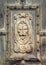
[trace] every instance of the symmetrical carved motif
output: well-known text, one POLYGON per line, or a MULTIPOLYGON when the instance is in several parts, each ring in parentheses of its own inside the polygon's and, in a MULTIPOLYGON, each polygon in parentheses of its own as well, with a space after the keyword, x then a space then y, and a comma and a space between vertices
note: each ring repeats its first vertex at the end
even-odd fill
MULTIPOLYGON (((40 47, 38 43, 40 43, 39 40, 41 38, 37 38, 39 37, 39 27, 37 26, 38 22, 40 22, 42 21, 39 21, 40 15, 38 14, 41 14, 37 12, 40 12, 36 10, 39 8, 39 5, 35 5, 33 4, 27 7, 26 5, 25 5, 21 7, 17 5, 17 6, 14 4, 8 4, 7 7, 8 10, 6 11, 11 12, 9 13, 11 14, 7 13, 8 15, 7 16, 7 20, 8 22, 6 23, 10 24, 6 26, 8 26, 8 32, 7 37, 8 35, 7 39, 8 37, 7 41, 9 42, 7 42, 8 46, 8 54, 7 55, 9 60, 15 60, 13 61, 20 60, 24 60, 25 63, 25 60, 29 60, 36 61, 36 60, 40 61, 40 48, 38 47, 40 47), (38 37, 37 35, 38 33, 38 37), (32 19, 33 18, 35 19, 32 19)), ((40 24, 39 25, 40 27, 40 24)))
MULTIPOLYGON (((32 47, 31 44, 33 44, 32 39, 32 24, 30 27, 29 23, 30 25, 30 21, 28 20, 32 19, 31 15, 30 17, 29 14, 23 13, 21 13, 17 15, 18 17, 19 19, 20 17, 19 21, 16 22, 15 27, 15 40, 14 47, 14 51, 16 51, 16 46, 20 49, 19 52, 31 52, 32 51, 32 47), (17 42, 17 46, 16 44, 17 42)), ((15 18, 15 17, 14 16, 14 18, 15 18)))

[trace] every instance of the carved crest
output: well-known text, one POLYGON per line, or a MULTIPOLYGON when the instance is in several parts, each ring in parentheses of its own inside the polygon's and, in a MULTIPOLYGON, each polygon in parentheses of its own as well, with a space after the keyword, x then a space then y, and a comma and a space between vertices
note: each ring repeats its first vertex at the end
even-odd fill
MULTIPOLYGON (((24 13, 21 13, 14 17, 16 19, 15 28, 15 40, 14 47, 14 51, 16 51, 16 47, 17 45, 17 49, 19 52, 29 52, 33 50, 31 50, 32 48, 31 44, 33 44, 32 39, 32 26, 30 26, 30 22, 28 21, 31 21, 32 17, 28 14, 24 13), (19 19, 19 20, 18 21, 18 19, 19 19), (20 50, 18 50, 18 49, 19 49, 20 50)), ((15 21, 15 20, 14 19, 14 21, 15 21)))

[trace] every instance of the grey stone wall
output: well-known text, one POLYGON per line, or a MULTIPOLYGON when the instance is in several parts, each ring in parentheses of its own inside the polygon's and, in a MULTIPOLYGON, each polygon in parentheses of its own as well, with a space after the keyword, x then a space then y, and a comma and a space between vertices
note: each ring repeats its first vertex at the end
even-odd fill
MULTIPOLYGON (((7 45, 6 44, 6 22, 4 21, 5 9, 5 3, 12 3, 20 1, 18 0, 0 0, 0 65, 5 65, 5 53, 7 45)), ((42 27, 45 31, 46 29, 46 0, 26 0, 30 3, 40 3, 42 8, 42 27)), ((45 34, 39 33, 42 34, 41 37, 41 45, 42 49, 41 47, 41 53, 43 61, 46 59, 44 56, 45 55, 46 57, 46 52, 45 54, 46 50, 46 30, 45 32, 44 30, 45 34)), ((46 64, 43 63, 43 65, 46 65, 46 64)))

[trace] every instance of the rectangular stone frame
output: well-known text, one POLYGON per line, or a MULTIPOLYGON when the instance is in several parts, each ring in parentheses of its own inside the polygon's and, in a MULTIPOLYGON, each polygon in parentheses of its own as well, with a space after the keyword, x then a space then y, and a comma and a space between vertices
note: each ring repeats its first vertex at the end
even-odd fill
POLYGON ((38 53, 41 54, 40 53, 40 47, 39 49, 40 43, 40 34, 39 33, 42 28, 41 22, 42 24, 41 12, 41 8, 39 4, 33 4, 29 6, 23 6, 25 7, 19 6, 14 5, 16 4, 7 4, 6 7, 6 13, 5 11, 7 22, 7 43, 8 47, 6 51, 6 55, 8 59, 11 54, 11 34, 10 30, 11 31, 10 27, 11 28, 10 22, 11 24, 11 20, 10 16, 11 18, 10 12, 11 14, 11 10, 24 10, 22 9, 27 10, 35 10, 36 12, 36 20, 35 24, 36 30, 36 42, 38 49, 36 50, 39 50, 39 52, 38 51, 37 56, 39 59, 40 57, 39 58, 38 53), (10 32, 10 33, 9 33, 9 32, 10 32))

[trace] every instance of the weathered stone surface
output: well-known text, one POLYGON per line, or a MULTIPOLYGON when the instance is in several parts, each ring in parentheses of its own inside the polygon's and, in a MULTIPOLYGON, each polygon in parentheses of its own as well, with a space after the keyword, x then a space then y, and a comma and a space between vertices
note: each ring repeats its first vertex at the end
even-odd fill
MULTIPOLYGON (((45 8, 44 10, 45 6, 45 2, 46 4, 45 0, 44 1, 42 0, 41 1, 39 0, 35 1, 37 0, 15 0, 11 1, 13 0, 8 0, 6 4, 6 2, 4 4, 4 0, 0 2, 0 37, 3 37, 1 38, 0 39, 0 43, 1 41, 0 46, 0 59, 1 57, 0 65, 6 65, 6 64, 9 65, 42 65, 40 64, 45 65, 46 65, 46 61, 45 62, 41 62, 37 63, 37 61, 41 61, 44 60, 42 61, 46 60, 46 34, 46 30, 43 30, 42 28, 42 19, 44 19, 43 21, 45 21, 45 17, 46 17, 45 14, 45 8), (2 61, 7 59, 4 58, 6 57, 9 62, 5 64, 5 62, 6 61, 2 61), (42 1, 42 6, 43 6, 41 9, 41 3, 42 1), (42 16, 42 12, 44 15, 44 16, 42 16), (35 60, 36 62, 36 64, 34 62, 35 60), (42 10, 43 7, 43 12, 42 10), (34 36, 34 40, 33 38, 34 36), (6 5, 6 8, 5 6, 6 5), (33 64, 32 62, 33 61, 33 64)), ((45 29, 45 24, 44 27, 45 29)), ((43 23, 44 25, 44 22, 43 23)))

